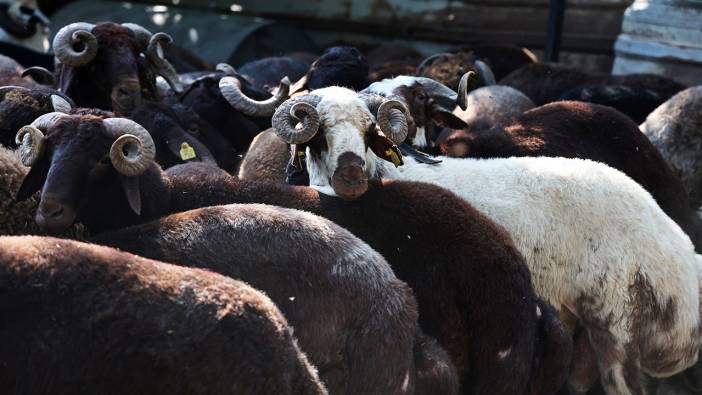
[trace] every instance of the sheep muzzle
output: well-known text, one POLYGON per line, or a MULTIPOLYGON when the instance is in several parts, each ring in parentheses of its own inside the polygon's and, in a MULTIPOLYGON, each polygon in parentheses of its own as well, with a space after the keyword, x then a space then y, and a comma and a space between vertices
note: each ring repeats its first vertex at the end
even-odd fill
POLYGON ((364 170, 365 161, 356 154, 349 152, 345 152, 338 157, 338 165, 331 179, 331 185, 337 195, 346 200, 353 200, 364 194, 368 188, 368 179, 364 170))

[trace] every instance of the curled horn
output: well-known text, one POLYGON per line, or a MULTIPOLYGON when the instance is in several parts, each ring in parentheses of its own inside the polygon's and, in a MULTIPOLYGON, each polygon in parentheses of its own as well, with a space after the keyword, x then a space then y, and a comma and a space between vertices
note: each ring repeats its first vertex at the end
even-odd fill
POLYGON ((454 54, 446 52, 434 54, 425 59, 417 66, 416 73, 417 75, 421 75, 421 73, 423 70, 437 59, 444 56, 453 56, 454 54))
POLYGON ((253 100, 245 95, 241 90, 241 82, 235 77, 227 76, 220 79, 219 84, 220 91, 229 104, 237 110, 246 115, 260 117, 271 116, 279 105, 288 98, 290 83, 289 77, 284 77, 281 81, 278 89, 274 96, 266 100, 260 101, 253 100))
POLYGON ((278 136, 289 144, 301 144, 306 142, 313 138, 318 131, 320 124, 320 116, 315 107, 322 98, 312 95, 304 95, 287 100, 277 108, 271 120, 272 126, 278 136), (302 128, 297 128, 298 122, 302 122, 302 128))
POLYGON ((170 45, 173 41, 171 36, 163 32, 159 32, 152 36, 146 50, 146 56, 154 65, 158 74, 162 76, 173 90, 178 93, 183 90, 183 85, 181 80, 174 68, 165 58, 163 51, 163 46, 170 45))
POLYGON ((376 94, 363 94, 358 97, 366 103, 368 108, 375 117, 380 129, 390 140, 399 145, 406 139, 408 131, 408 122, 407 117, 408 111, 406 107, 401 101, 393 99, 389 99, 376 94))
POLYGON ((161 75, 175 92, 181 92, 183 88, 182 81, 171 64, 165 58, 163 51, 163 46, 170 45, 173 40, 171 36, 165 33, 161 32, 153 34, 145 28, 137 24, 131 23, 123 23, 122 26, 126 27, 134 33, 137 40, 140 44, 148 61, 153 65, 157 74, 161 75))
POLYGON ((98 50, 98 43, 96 37, 91 33, 95 25, 82 22, 76 22, 68 25, 62 28, 56 35, 53 41, 54 56, 62 63, 70 66, 77 67, 84 66, 95 58, 98 50), (81 43, 84 47, 82 51, 75 51, 74 46, 81 43))
POLYGON ((496 80, 494 74, 490 68, 487 64, 480 60, 476 60, 474 63, 475 67, 483 81, 486 86, 492 85, 496 85, 496 80))
POLYGON ((154 142, 148 131, 134 121, 124 118, 107 118, 102 121, 107 130, 117 138, 112 145, 110 151, 110 157, 113 167, 121 174, 128 177, 137 176, 143 174, 153 162, 155 157, 155 147, 154 142))
POLYGON ((35 81, 43 85, 52 85, 55 83, 55 79, 53 73, 43 67, 38 66, 35 66, 24 69, 21 75, 23 77, 29 76, 35 81))
POLYGON ((24 166, 31 167, 42 157, 44 150, 44 133, 58 120, 69 115, 58 112, 51 112, 43 115, 34 120, 31 125, 23 126, 18 132, 15 138, 15 143, 19 145, 20 160, 24 166))

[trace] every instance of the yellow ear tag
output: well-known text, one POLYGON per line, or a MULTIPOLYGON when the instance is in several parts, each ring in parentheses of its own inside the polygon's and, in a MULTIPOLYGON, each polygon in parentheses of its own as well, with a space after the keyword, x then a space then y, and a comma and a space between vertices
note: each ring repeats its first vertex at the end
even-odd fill
POLYGON ((187 143, 188 142, 184 142, 181 144, 180 151, 180 156, 183 161, 185 161, 196 158, 196 154, 194 148, 187 143))
POLYGON ((404 163, 402 161, 398 153, 392 148, 385 151, 386 156, 390 158, 393 164, 397 167, 398 167, 404 163))

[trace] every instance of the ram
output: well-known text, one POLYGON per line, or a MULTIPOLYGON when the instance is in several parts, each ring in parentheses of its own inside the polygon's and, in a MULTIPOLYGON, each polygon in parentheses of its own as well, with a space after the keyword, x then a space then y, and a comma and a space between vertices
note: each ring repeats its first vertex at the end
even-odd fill
POLYGON ((443 126, 456 129, 468 126, 462 120, 452 113, 457 106, 464 110, 467 108, 468 85, 473 74, 467 73, 462 76, 457 92, 440 83, 425 77, 401 76, 376 82, 372 84, 361 92, 376 102, 373 106, 377 106, 385 100, 392 99, 400 102, 410 111, 407 115, 409 130, 407 137, 407 142, 418 148, 428 147, 430 142, 435 139, 439 131, 438 127, 443 126))
POLYGON ((407 110, 400 102, 386 101, 379 108, 392 108, 391 115, 374 110, 366 98, 344 88, 326 88, 288 101, 279 107, 273 118, 273 127, 282 139, 291 144, 307 144, 307 166, 311 185, 320 191, 347 199, 357 199, 366 192, 369 178, 408 180, 433 183, 451 190, 509 231, 528 264, 537 292, 561 311, 573 313, 586 328, 596 351, 605 388, 611 394, 641 393, 639 375, 642 371, 657 377, 670 376, 696 363, 700 345, 699 288, 697 258, 691 240, 661 209, 644 189, 624 174, 603 164, 586 160, 557 158, 464 159, 441 157, 442 163, 431 165, 419 163, 412 157, 404 157, 404 165, 398 167, 376 155, 373 123, 377 124, 395 144, 404 141, 407 134, 407 110), (300 118, 304 126, 295 127, 300 118))
POLYGON ((110 22, 103 22, 95 25, 83 22, 76 22, 61 28, 52 42, 57 63, 56 77, 58 89, 72 98, 78 106, 111 110, 126 116, 144 100, 151 101, 160 101, 159 93, 156 87, 156 76, 161 75, 176 92, 182 90, 182 83, 170 63, 163 58, 162 47, 171 43, 171 37, 164 33, 153 34, 139 25, 127 23, 121 25, 110 22))
POLYGON ((0 237, 0 321, 0 335, 4 340, 0 348, 3 367, 0 371, 0 385, 13 393, 84 393, 117 394, 134 393, 167 394, 257 393, 264 394, 327 394, 315 371, 297 345, 290 326, 274 304, 263 294, 244 283, 204 270, 185 268, 146 259, 105 247, 58 239, 39 237, 0 237))
MULTIPOLYGON (((132 121, 116 119, 95 120, 61 116, 50 123, 24 129, 25 164, 33 167, 21 185, 25 195, 42 188, 42 197, 36 220, 47 230, 61 231, 76 221, 82 222, 94 233, 140 223, 195 208, 230 203, 265 203, 313 212, 348 228, 388 259, 393 271, 413 289, 418 301, 420 326, 447 350, 458 370, 464 393, 503 394, 525 393, 536 394, 554 393, 564 382, 570 354, 570 343, 558 318, 534 294, 526 265, 506 233, 453 194, 441 188, 426 184, 406 183, 372 184, 370 190, 358 202, 347 202, 325 196, 310 188, 268 183, 240 181, 209 165, 192 163, 173 167, 165 172, 154 162, 153 144, 149 134, 132 121)), ((394 114, 392 108, 378 108, 384 119, 394 114)), ((389 132, 388 125, 383 122, 381 128, 389 132)))

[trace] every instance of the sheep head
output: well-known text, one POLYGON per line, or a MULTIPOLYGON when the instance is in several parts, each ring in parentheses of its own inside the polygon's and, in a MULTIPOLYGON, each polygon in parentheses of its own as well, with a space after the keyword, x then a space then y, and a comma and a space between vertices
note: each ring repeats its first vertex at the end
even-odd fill
POLYGON ((307 95, 295 97, 288 100, 277 109, 272 120, 272 125, 278 136, 288 143, 296 145, 296 152, 308 152, 307 168, 312 186, 326 188, 326 192, 348 199, 354 199, 366 192, 368 185, 367 180, 375 171, 375 155, 398 165, 402 163, 396 145, 402 143, 407 135, 407 117, 408 111, 401 102, 385 98, 379 95, 359 94, 347 89, 338 87, 318 89, 307 95))
POLYGON ((121 25, 109 22, 94 24, 79 22, 64 26, 57 34, 53 42, 54 51, 59 71, 59 89, 74 98, 78 105, 111 109, 121 114, 128 114, 139 105, 142 99, 156 99, 155 75, 162 75, 174 91, 179 91, 183 88, 178 76, 173 68, 163 55, 163 46, 170 44, 172 40, 166 33, 153 34, 139 25, 127 23, 121 25))
POLYGON ((18 192, 17 200, 23 200, 42 189, 39 206, 36 215, 36 221, 42 230, 51 233, 60 233, 72 225, 80 215, 80 211, 89 197, 91 190, 98 190, 104 187, 105 177, 111 174, 120 178, 130 206, 138 215, 141 209, 139 186, 136 177, 142 174, 154 163, 155 147, 152 139, 147 131, 135 122, 127 119, 110 117, 109 113, 75 115, 53 112, 41 116, 29 125, 22 127, 15 138, 20 147, 20 155, 23 164, 31 168, 18 192))

